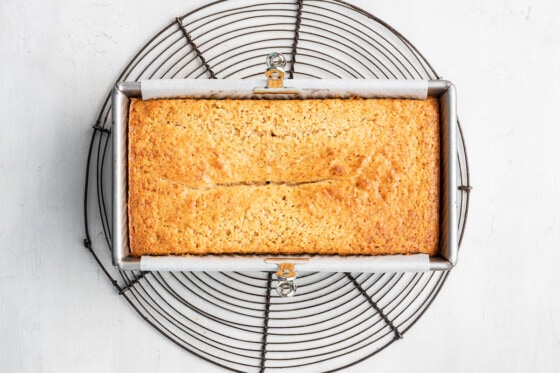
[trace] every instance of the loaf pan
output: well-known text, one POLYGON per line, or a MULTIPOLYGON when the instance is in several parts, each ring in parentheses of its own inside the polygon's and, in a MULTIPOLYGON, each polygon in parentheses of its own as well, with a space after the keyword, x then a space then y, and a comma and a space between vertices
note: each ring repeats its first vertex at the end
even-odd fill
POLYGON ((113 123, 112 132, 113 160, 113 227, 112 246, 113 264, 122 270, 163 271, 276 271, 281 263, 291 263, 297 266, 299 271, 358 272, 421 272, 435 270, 448 270, 455 266, 458 258, 457 225, 457 164, 456 133, 457 123, 455 87, 448 81, 441 80, 421 81, 397 80, 285 80, 283 85, 290 88, 277 88, 267 91, 267 80, 153 80, 138 82, 118 82, 112 91, 112 107, 113 123), (227 98, 260 99, 351 97, 376 98, 406 98, 419 99, 434 95, 439 98, 440 114, 440 173, 440 220, 439 255, 430 257, 426 254, 370 256, 323 256, 319 255, 295 256, 240 255, 176 256, 153 256, 131 257, 128 238, 127 183, 127 147, 129 103, 131 98, 151 99, 156 98, 227 98))

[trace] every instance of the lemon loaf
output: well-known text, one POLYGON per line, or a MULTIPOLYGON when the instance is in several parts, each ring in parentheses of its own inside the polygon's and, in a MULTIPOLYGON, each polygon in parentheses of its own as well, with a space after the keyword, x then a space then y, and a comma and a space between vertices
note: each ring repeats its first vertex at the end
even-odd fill
POLYGON ((390 99, 254 100, 210 100, 204 99, 132 100, 129 113, 128 164, 128 196, 129 240, 131 255, 279 254, 370 255, 425 253, 433 255, 438 251, 439 175, 439 123, 437 98, 424 100, 390 99))

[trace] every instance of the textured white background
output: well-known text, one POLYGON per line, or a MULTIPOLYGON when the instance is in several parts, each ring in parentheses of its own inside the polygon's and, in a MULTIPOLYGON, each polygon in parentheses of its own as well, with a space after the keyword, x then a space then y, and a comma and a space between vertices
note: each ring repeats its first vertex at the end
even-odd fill
MULTIPOLYGON (((560 371, 560 180, 558 89, 560 82, 560 3, 556 1, 351 1, 391 24, 408 38, 444 77, 455 82, 459 95, 459 114, 466 135, 474 189, 467 231, 458 265, 428 312, 398 343, 348 371, 421 372, 555 372, 560 371)), ((141 320, 116 293, 83 246, 82 196, 86 151, 96 113, 112 82, 140 46, 176 16, 186 13, 204 2, 169 1, 164 4, 150 0, 133 1, 3 0, 0 4, 0 253, 0 372, 131 372, 220 371, 176 347, 141 320)))

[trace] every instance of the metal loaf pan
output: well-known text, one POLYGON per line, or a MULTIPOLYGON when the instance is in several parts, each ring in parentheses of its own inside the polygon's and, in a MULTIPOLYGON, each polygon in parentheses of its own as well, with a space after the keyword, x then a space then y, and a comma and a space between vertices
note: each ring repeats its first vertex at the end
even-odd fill
POLYGON ((125 82, 116 84, 112 94, 113 135, 113 230, 112 245, 113 263, 121 270, 165 271, 276 271, 281 263, 289 262, 297 264, 300 271, 357 272, 415 272, 435 270, 450 270, 457 262, 458 256, 457 225, 457 162, 456 135, 457 121, 455 88, 449 81, 439 80, 430 81, 328 80, 284 80, 285 84, 291 88, 283 92, 277 89, 271 94, 261 88, 266 85, 266 80, 166 80, 159 81, 125 82), (420 98, 427 96, 438 96, 440 108, 441 173, 440 200, 440 255, 432 258, 425 254, 382 256, 325 256, 315 255, 290 257, 257 255, 223 256, 145 256, 140 258, 130 256, 128 235, 127 184, 127 151, 129 98, 178 98, 182 97, 268 99, 330 97, 353 97, 420 98))

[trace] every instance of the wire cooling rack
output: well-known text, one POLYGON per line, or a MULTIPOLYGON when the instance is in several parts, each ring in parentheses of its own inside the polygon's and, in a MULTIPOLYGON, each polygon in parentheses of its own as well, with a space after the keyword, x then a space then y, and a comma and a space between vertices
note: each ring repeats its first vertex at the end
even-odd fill
MULTIPOLYGON (((330 371, 342 369, 368 358, 402 337, 424 313, 446 281, 449 272, 375 274, 353 273, 302 273, 298 279, 298 293, 292 298, 280 298, 275 292, 276 278, 272 273, 206 272, 120 272, 111 265, 111 105, 108 94, 95 122, 87 163, 84 204, 86 238, 84 244, 118 292, 145 321, 177 345, 193 354, 228 370, 241 371, 285 371, 296 368, 300 371, 330 371)), ((288 59, 287 78, 343 78, 438 79, 438 75, 416 48, 388 24, 360 9, 341 1, 249 1, 233 0, 212 3, 175 19, 140 49, 120 75, 117 81, 137 81, 143 79, 172 78, 220 79, 262 77, 264 57, 272 51, 283 53, 288 59)), ((470 189, 468 163, 463 133, 458 125, 458 213, 459 244, 463 237, 467 215, 470 189)))

